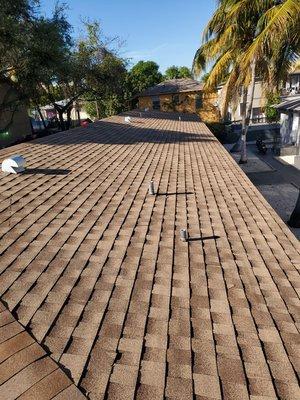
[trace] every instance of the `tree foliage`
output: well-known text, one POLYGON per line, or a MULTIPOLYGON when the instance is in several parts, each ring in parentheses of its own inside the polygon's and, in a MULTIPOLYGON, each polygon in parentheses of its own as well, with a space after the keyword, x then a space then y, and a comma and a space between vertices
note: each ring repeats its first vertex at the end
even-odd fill
MULTIPOLYGON (((9 85, 15 88, 18 95, 16 101, 34 104, 40 104, 44 99, 45 89, 49 87, 59 74, 63 74, 66 70, 69 63, 69 58, 72 44, 70 32, 71 28, 65 17, 63 7, 57 6, 50 18, 46 18, 39 15, 38 11, 38 2, 33 0, 17 0, 13 2, 6 0, 1 1, 0 16, 1 23, 0 34, 0 60, 1 66, 0 79, 9 83, 9 85)), ((2 103, 1 107, 5 110, 6 104, 2 103)))
POLYGON ((214 89, 219 85, 223 85, 225 95, 221 114, 225 115, 229 102, 237 104, 242 90, 242 101, 245 105, 243 115, 243 148, 245 153, 246 136, 250 120, 254 92, 255 78, 258 74, 267 90, 277 89, 286 78, 291 66, 299 55, 300 0, 268 0, 264 1, 252 0, 219 0, 217 9, 206 27, 204 34, 204 43, 197 51, 194 60, 193 68, 196 73, 200 74, 208 65, 212 65, 205 87, 209 89, 214 89))
POLYGON ((266 98, 267 96, 267 101, 265 107, 265 114, 268 122, 275 122, 279 121, 280 117, 280 114, 276 108, 274 108, 274 105, 279 104, 281 100, 280 98, 280 94, 277 92, 268 92, 266 98))
MULTIPOLYGON (((109 113, 121 109, 115 106, 121 103, 124 96, 126 76, 126 62, 118 56, 119 41, 117 37, 108 38, 103 35, 98 22, 84 22, 85 34, 77 40, 71 40, 72 29, 65 15, 64 6, 57 5, 51 17, 47 18, 40 15, 37 1, 33 0, 2 0, 0 14, 0 60, 1 66, 0 79, 8 81, 19 93, 19 101, 24 101, 38 108, 40 105, 52 104, 58 115, 61 129, 68 129, 70 125, 70 117, 71 111, 77 100, 81 97, 101 99, 101 104, 108 104, 103 106, 104 113, 109 113), (65 113, 67 117, 65 122, 65 113), (61 100, 65 100, 62 104, 61 100)), ((7 106, 2 103, 2 108, 7 106)))
POLYGON ((173 79, 188 78, 192 78, 192 73, 190 69, 188 67, 184 66, 180 67, 174 65, 170 67, 165 71, 164 79, 173 79))
POLYGON ((128 89, 130 93, 129 97, 132 97, 144 91, 144 90, 161 82, 163 78, 162 74, 159 72, 159 68, 158 64, 153 61, 140 61, 133 66, 129 72, 128 77, 128 89))

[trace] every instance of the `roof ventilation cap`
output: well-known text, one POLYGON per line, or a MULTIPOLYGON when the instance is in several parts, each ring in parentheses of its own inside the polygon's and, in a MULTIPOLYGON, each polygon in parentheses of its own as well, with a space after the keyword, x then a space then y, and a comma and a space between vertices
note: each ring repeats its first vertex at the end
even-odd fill
POLYGON ((20 155, 14 155, 4 160, 3 161, 1 167, 3 172, 16 174, 24 171, 26 162, 25 158, 20 155))
POLYGON ((180 239, 185 242, 188 240, 188 234, 186 229, 180 229, 180 239))
POLYGON ((154 183, 153 181, 150 181, 149 188, 148 187, 148 192, 150 195, 154 195, 155 194, 155 190, 154 183))
POLYGON ((130 123, 131 121, 131 117, 127 116, 124 118, 124 119, 126 123, 130 123))

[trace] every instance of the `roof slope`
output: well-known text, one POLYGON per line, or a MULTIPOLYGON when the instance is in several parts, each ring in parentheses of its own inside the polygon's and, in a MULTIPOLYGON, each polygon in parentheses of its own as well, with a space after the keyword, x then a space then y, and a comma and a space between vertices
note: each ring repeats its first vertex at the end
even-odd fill
POLYGON ((151 96, 163 94, 178 93, 195 91, 199 91, 203 89, 203 84, 202 84, 195 80, 190 78, 183 78, 177 79, 167 80, 147 89, 138 96, 151 96))
POLYGON ((0 295, 19 320, 59 363, 69 370, 75 383, 93 400, 108 399, 227 399, 250 400, 299 398, 297 375, 299 371, 299 287, 300 250, 298 241, 204 124, 197 121, 178 121, 178 115, 150 113, 133 113, 134 123, 124 124, 124 116, 116 116, 82 128, 54 135, 0 151, 1 159, 9 154, 20 153, 27 158, 28 170, 22 175, 0 175, 0 230, 1 240, 0 295), (190 237, 187 243, 180 241, 179 231, 187 226, 190 237), (154 196, 148 195, 148 185, 152 179, 159 193, 154 196))
POLYGON ((82 400, 86 398, 54 361, 48 356, 46 352, 22 326, 13 316, 0 301, 0 399, 7 400, 15 399, 30 400, 28 399, 39 400, 53 399, 60 400, 82 400))
POLYGON ((300 96, 295 97, 297 98, 293 97, 292 99, 287 99, 279 104, 275 105, 274 108, 281 110, 292 111, 296 111, 300 112, 300 96))

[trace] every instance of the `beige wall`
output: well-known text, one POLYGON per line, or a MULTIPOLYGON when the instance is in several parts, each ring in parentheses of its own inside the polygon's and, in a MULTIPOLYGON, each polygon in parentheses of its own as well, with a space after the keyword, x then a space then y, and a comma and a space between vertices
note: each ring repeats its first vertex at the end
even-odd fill
POLYGON ((5 147, 25 138, 26 136, 31 135, 31 127, 26 107, 21 104, 15 105, 17 104, 12 102, 17 98, 17 93, 9 84, 5 82, 0 84, 0 147, 5 147), (3 105, 9 103, 11 104, 6 106, 3 105))
MULTIPOLYGON (((262 112, 261 116, 263 116, 263 109, 265 106, 266 102, 266 98, 263 92, 263 88, 262 83, 258 81, 255 84, 254 96, 252 110, 252 112, 254 108, 261 108, 262 112)), ((229 107, 229 111, 231 114, 231 120, 234 121, 241 121, 240 105, 242 101, 242 99, 240 96, 236 104, 231 104, 229 107)), ((222 87, 219 91, 218 99, 220 106, 220 108, 224 101, 224 99, 225 93, 223 88, 222 87)), ((247 102, 251 101, 250 100, 250 95, 248 94, 247 102)), ((252 114, 251 117, 253 116, 252 114)))

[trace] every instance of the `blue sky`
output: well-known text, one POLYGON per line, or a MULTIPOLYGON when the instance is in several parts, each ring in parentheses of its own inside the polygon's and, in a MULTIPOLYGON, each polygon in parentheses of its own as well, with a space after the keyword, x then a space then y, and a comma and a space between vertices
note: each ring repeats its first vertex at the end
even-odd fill
MULTIPOLYGON (((201 41, 201 34, 203 29, 214 10, 216 5, 216 0, 94 0, 63 0, 70 8, 67 12, 70 22, 74 28, 74 37, 80 35, 81 19, 86 18, 100 20, 104 33, 111 36, 118 35, 126 42, 121 54, 132 59, 132 63, 142 60, 154 60, 159 64, 162 72, 170 65, 184 65, 191 67, 194 54, 201 41)), ((41 12, 47 15, 53 8, 57 0, 41 0, 41 12)))

